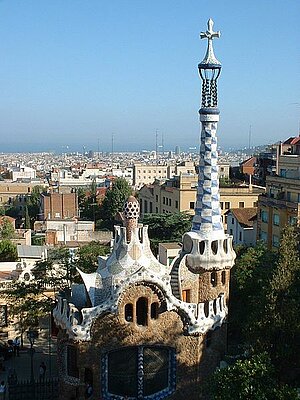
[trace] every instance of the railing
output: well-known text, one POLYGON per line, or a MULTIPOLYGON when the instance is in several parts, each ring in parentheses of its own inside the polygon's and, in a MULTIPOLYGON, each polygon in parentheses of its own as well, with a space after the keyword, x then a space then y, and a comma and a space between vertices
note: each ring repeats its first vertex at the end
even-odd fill
POLYGON ((58 400, 58 378, 50 378, 43 381, 37 381, 33 383, 29 380, 25 380, 14 382, 8 383, 8 399, 11 400, 58 400))

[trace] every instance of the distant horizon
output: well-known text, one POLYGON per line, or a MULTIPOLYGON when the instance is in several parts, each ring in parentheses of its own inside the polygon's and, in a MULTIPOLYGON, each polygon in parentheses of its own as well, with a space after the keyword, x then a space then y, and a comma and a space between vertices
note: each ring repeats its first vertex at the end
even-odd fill
MULTIPOLYGON (((61 146, 55 147, 50 145, 48 146, 46 145, 42 147, 39 146, 35 147, 29 144, 27 145, 19 145, 24 147, 22 149, 18 148, 16 145, 14 149, 7 147, 6 151, 5 148, 0 142, 0 154, 11 154, 15 153, 18 154, 39 153, 43 153, 66 154, 78 153, 80 154, 87 153, 91 151, 97 153, 99 149, 86 146, 85 150, 84 152, 82 146, 78 145, 70 146, 67 150, 66 146, 61 146)), ((152 152, 156 150, 153 146, 153 148, 137 147, 138 148, 127 149, 127 150, 115 148, 113 153, 131 153, 147 151, 148 152, 152 152)), ((224 152, 231 152, 244 150, 247 152, 249 151, 249 147, 227 147, 217 146, 224 152)), ((180 151, 185 153, 192 152, 198 154, 199 150, 199 145, 192 151, 192 146, 184 148, 180 146, 180 151)), ((253 145, 250 148, 250 150, 255 149, 261 147, 266 147, 275 144, 276 142, 272 143, 253 145)), ((165 148, 164 153, 166 153, 170 151, 175 152, 176 145, 172 148, 165 148)), ((100 147, 99 152, 102 153, 112 153, 111 149, 106 149, 102 150, 100 147)), ((159 154, 163 153, 159 150, 159 154)), ((284 140, 288 138, 282 139, 284 140)))

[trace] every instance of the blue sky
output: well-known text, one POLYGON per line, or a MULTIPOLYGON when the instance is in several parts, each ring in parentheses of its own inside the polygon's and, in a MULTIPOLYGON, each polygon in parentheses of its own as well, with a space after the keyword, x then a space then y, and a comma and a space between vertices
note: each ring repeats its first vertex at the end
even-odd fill
POLYGON ((176 143, 185 149, 197 145, 199 136, 198 110, 200 105, 201 82, 198 76, 197 65, 205 55, 206 43, 198 38, 200 31, 205 30, 208 18, 213 17, 215 30, 221 30, 221 38, 215 41, 215 52, 223 67, 219 83, 219 103, 221 114, 219 129, 219 143, 224 147, 240 147, 248 145, 249 124, 252 124, 252 144, 270 143, 298 134, 300 117, 300 22, 300 1, 294 0, 111 0, 0 0, 0 151, 17 150, 62 150, 66 145, 77 151, 83 147, 97 149, 99 137, 100 150, 111 150, 111 133, 115 134, 115 150, 151 149, 155 148, 155 130, 164 135, 165 149, 174 149, 176 143))

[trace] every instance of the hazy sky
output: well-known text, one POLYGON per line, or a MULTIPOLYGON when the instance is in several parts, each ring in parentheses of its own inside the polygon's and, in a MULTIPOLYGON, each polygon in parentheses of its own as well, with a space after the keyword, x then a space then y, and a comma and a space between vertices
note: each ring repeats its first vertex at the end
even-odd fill
POLYGON ((67 144, 70 149, 82 150, 82 145, 96 150, 99 137, 100 150, 111 150, 111 134, 115 133, 115 150, 151 149, 155 148, 155 131, 164 136, 165 149, 173 149, 176 144, 186 148, 197 145, 199 134, 198 110, 200 105, 201 82, 198 76, 197 65, 205 55, 206 41, 198 39, 200 31, 205 30, 208 17, 215 20, 214 30, 221 30, 221 38, 215 41, 215 52, 223 67, 219 83, 219 104, 221 115, 219 130, 219 143, 223 146, 239 147, 248 145, 249 126, 252 125, 252 144, 270 143, 298 134, 300 117, 300 0, 65 0, 0 0, 0 151, 54 149, 62 151, 67 144))

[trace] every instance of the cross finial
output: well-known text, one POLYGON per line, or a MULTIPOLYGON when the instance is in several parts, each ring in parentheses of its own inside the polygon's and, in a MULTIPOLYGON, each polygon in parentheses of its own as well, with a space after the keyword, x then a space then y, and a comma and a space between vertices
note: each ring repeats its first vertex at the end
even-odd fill
POLYGON ((220 31, 214 32, 213 29, 213 25, 214 23, 212 19, 210 18, 208 21, 207 26, 208 24, 208 30, 206 32, 202 32, 200 33, 200 37, 201 39, 206 38, 210 41, 214 38, 220 38, 220 31))
POLYGON ((212 19, 210 18, 207 23, 208 27, 207 31, 205 32, 201 32, 200 34, 200 38, 203 39, 208 39, 208 43, 206 55, 202 61, 199 65, 203 66, 206 65, 215 65, 221 66, 221 64, 216 58, 214 54, 213 47, 213 39, 215 38, 219 38, 221 34, 220 35, 220 31, 215 32, 213 29, 213 25, 214 23, 212 19))

